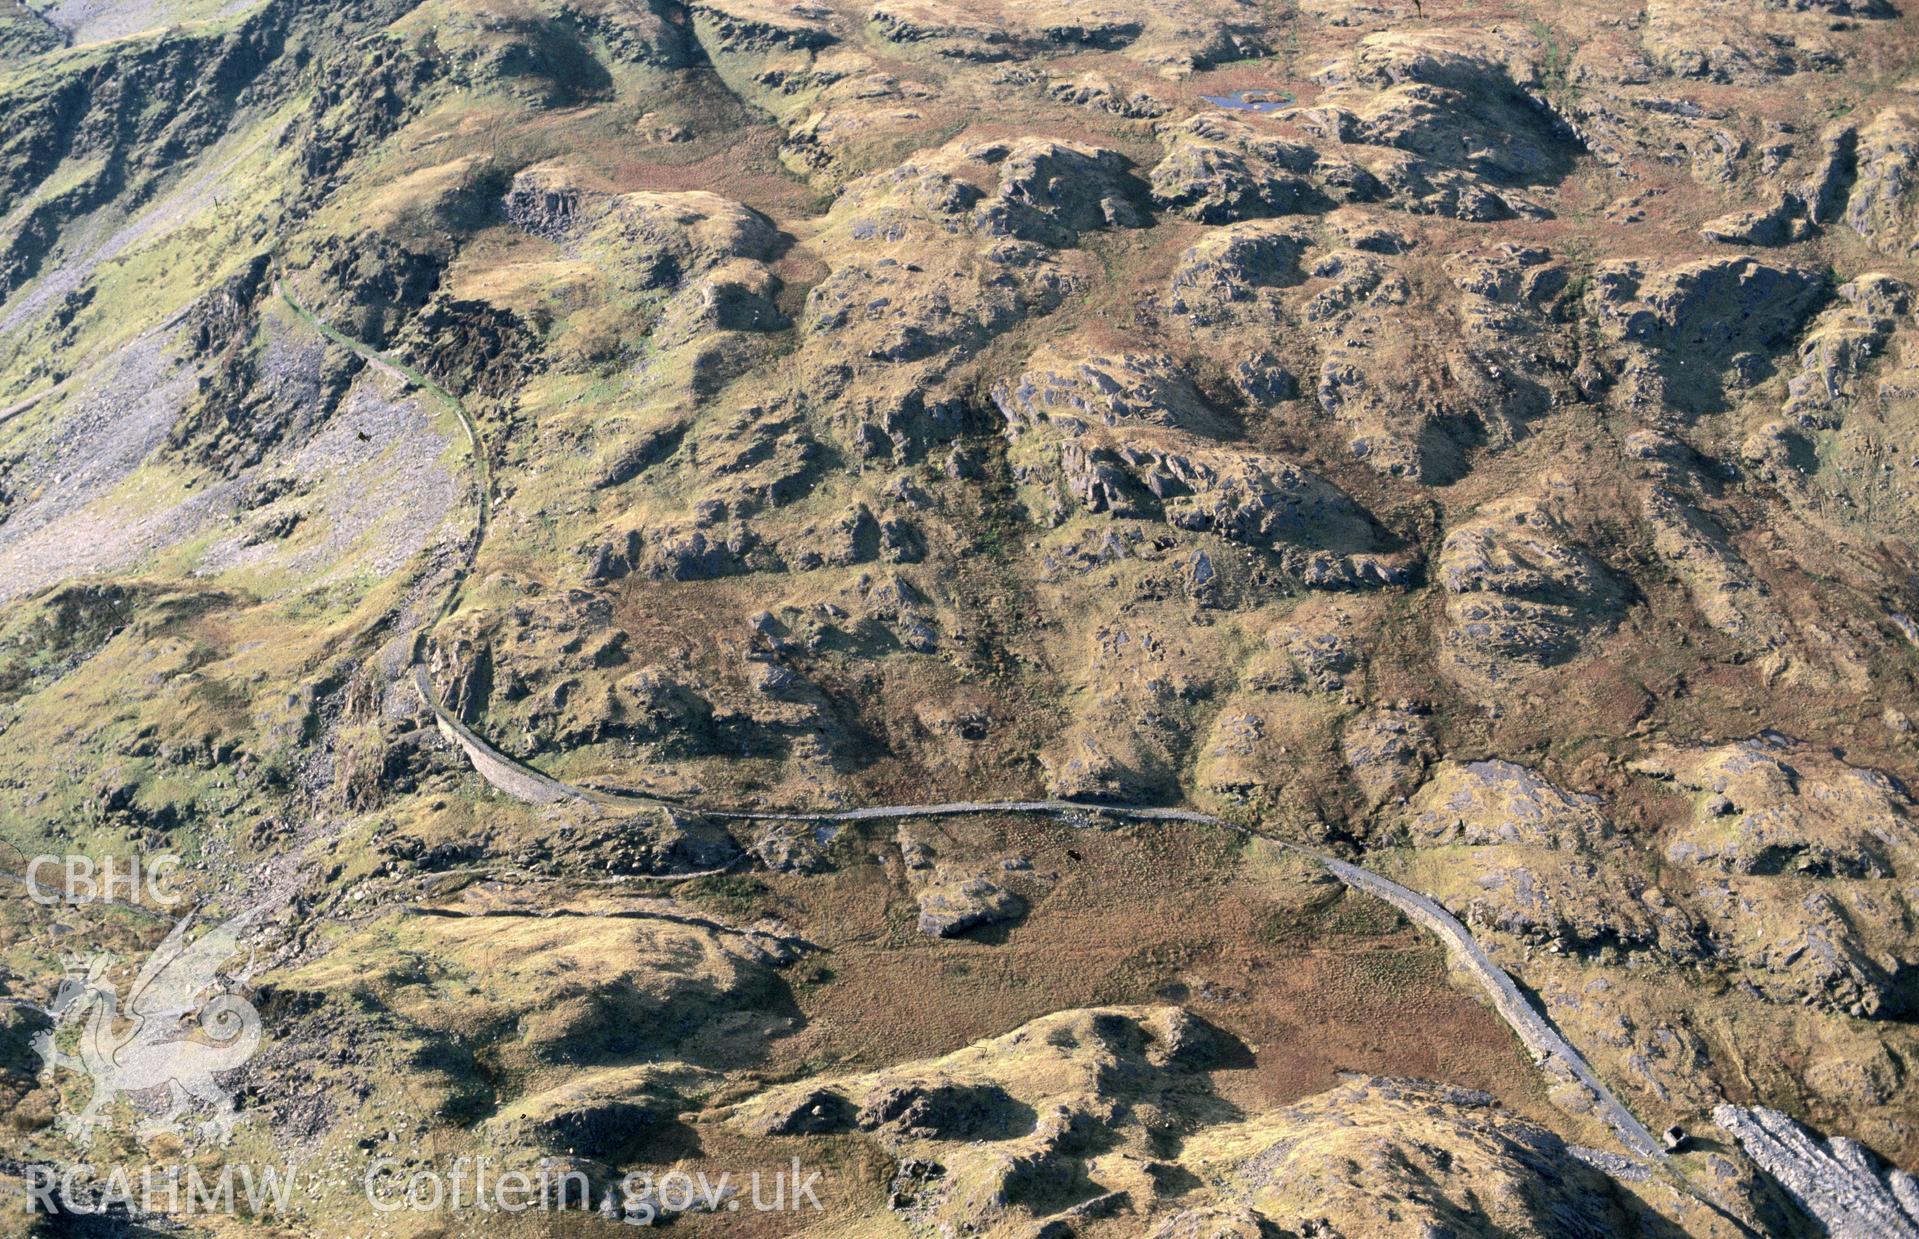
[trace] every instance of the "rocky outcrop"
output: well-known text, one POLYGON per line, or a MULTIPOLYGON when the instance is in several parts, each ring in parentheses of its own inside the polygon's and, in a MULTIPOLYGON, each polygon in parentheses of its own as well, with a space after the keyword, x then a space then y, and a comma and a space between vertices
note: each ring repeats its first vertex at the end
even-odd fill
POLYGON ((1370 805, 1377 805, 1389 799, 1404 797, 1420 784, 1436 752, 1426 723, 1419 712, 1405 708, 1375 710, 1352 720, 1345 729, 1341 741, 1342 752, 1354 780, 1370 805))
POLYGON ((1511 50, 1484 38, 1423 32, 1414 34, 1384 33, 1368 37, 1352 55, 1336 60, 1315 75, 1324 89, 1317 105, 1298 114, 1299 121, 1322 139, 1392 154, 1368 153, 1365 166, 1386 188, 1391 201, 1412 211, 1483 222, 1525 216, 1538 218, 1550 213, 1518 191, 1519 187, 1553 181, 1566 174, 1579 148, 1572 131, 1538 98, 1513 79, 1511 50))
POLYGON ((1042 356, 1018 378, 1003 382, 994 390, 994 402, 1012 428, 1050 426, 1075 436, 1095 427, 1161 427, 1220 437, 1228 433, 1229 423, 1201 397, 1189 376, 1167 355, 1149 353, 1124 353, 1112 356, 1042 356))
POLYGON ((1696 916, 1683 904, 1635 872, 1605 805, 1598 797, 1568 792, 1530 769, 1505 760, 1439 764, 1397 820, 1416 848, 1471 847, 1472 855, 1450 873, 1449 899, 1472 927, 1557 953, 1617 950, 1647 952, 1695 962, 1706 954, 1696 916))
POLYGON ((1554 666, 1575 658, 1590 641, 1616 623, 1625 601, 1624 589, 1604 566, 1573 541, 1571 531, 1549 500, 1523 497, 1499 501, 1448 535, 1437 562, 1438 580, 1448 595, 1442 653, 1449 672, 1463 684, 1484 690, 1524 672, 1554 666))
POLYGON ((1189 379, 1164 356, 1131 353, 1086 357, 1050 352, 1037 358, 1020 378, 1000 384, 993 393, 1015 445, 1014 462, 1026 481, 1053 483, 1062 509, 1132 520, 1158 520, 1180 530, 1214 536, 1273 554, 1289 572, 1314 588, 1351 588, 1404 583, 1411 577, 1403 558, 1390 552, 1391 537, 1343 492, 1291 462, 1222 441, 1232 424, 1203 400, 1189 379))
POLYGON ((316 273, 324 292, 314 299, 323 318, 338 331, 379 351, 391 347, 412 316, 428 303, 439 289, 449 254, 443 244, 416 247, 409 241, 397 240, 382 232, 370 232, 351 238, 343 238, 323 257, 316 273))
POLYGON ((741 1131, 813 1130, 867 1132, 896 1162, 890 1209, 911 1227, 980 1230, 1069 1220, 1092 1201, 1124 1214, 1151 1210, 1159 1193, 1147 1168, 1153 1153, 1152 1115, 1200 1116, 1210 1091, 1205 1072, 1235 1049, 1231 1039, 1183 1010, 1167 1007, 1119 1007, 1062 1011, 942 1057, 849 1077, 816 1079, 771 1091, 739 1105, 730 1121, 741 1131))
MULTIPOLYGON (((1871 681, 1870 658, 1883 637, 1848 620, 1845 603, 1829 606, 1795 588, 1802 572, 1781 544, 1753 527, 1752 518, 1726 487, 1722 470, 1670 435, 1647 430, 1627 437, 1627 455, 1641 476, 1639 504, 1655 548, 1685 586, 1702 618, 1752 658, 1768 679, 1805 684, 1842 685, 1855 692, 1871 681)), ((1777 421, 1749 438, 1742 451, 1798 504, 1810 501, 1814 493, 1803 474, 1805 443, 1777 421)), ((1822 542, 1819 554, 1846 555, 1834 543, 1822 542)), ((1872 588, 1855 575, 1853 588, 1872 588)), ((1840 477, 1856 476, 1850 467, 1840 477)))
POLYGON ((1690 902, 1704 922, 1715 952, 1732 963, 1757 994, 1774 1003, 1802 1005, 1859 1019, 1897 1018, 1912 1008, 1906 982, 1919 964, 1919 948, 1908 929, 1903 901, 1887 884, 1815 883, 1787 878, 1700 880, 1690 902))
POLYGON ((808 400, 831 406, 836 436, 857 459, 917 459, 933 447, 978 427, 976 358, 989 343, 1032 319, 1052 313, 1081 285, 1084 263, 1070 249, 1084 231, 1143 225, 1143 191, 1117 153, 1092 147, 1026 139, 1007 143, 956 143, 926 153, 886 175, 857 180, 841 195, 830 226, 847 253, 811 291, 798 321, 805 345, 799 365, 808 400))
POLYGON ((1902 788, 1881 772, 1848 765, 1831 754, 1770 732, 1751 739, 1709 748, 1661 748, 1635 764, 1640 772, 1672 781, 1693 796, 1692 815, 1665 847, 1672 863, 1709 867, 1728 874, 1761 875, 1796 873, 1822 877, 1866 878, 1906 876, 1919 871, 1919 831, 1913 823, 1914 806, 1902 788))
POLYGON ((818 1134, 863 1131, 896 1161, 890 1207, 911 1227, 989 1230, 1017 1225, 1047 1227, 1110 1217, 1154 1239, 1213 1239, 1284 1232, 1337 1234, 1412 1233, 1440 1227, 1589 1234, 1634 1233, 1650 1221, 1648 1206, 1590 1162, 1599 1158, 1504 1110, 1487 1094, 1416 1080, 1351 1076, 1331 1089, 1276 1109, 1244 1113, 1213 1098, 1205 1072, 1236 1050, 1231 1040, 1177 1009, 1129 1007, 1060 1012, 942 1058, 861 1076, 804 1081, 748 1100, 730 1120, 741 1131, 818 1134), (1148 1145, 1148 1125, 1180 1131, 1179 1141, 1148 1145))
POLYGON ((1919 1184, 1911 1175, 1881 1162, 1870 1150, 1844 1137, 1824 1138, 1775 1109, 1721 1105, 1713 1111, 1713 1120, 1737 1140, 1741 1148, 1784 1188, 1825 1233, 1837 1239, 1912 1239, 1919 1236, 1919 1184))
MULTIPOLYGON (((1486 1094, 1414 1080, 1351 1076, 1331 1090, 1192 1138, 1188 1157, 1222 1180, 1221 1197, 1252 1214, 1258 1228, 1243 1233, 1395 1234, 1541 1232, 1586 1235, 1632 1232, 1638 1207, 1621 1187, 1548 1131, 1504 1111, 1486 1094)), ((1158 1234, 1221 1236, 1241 1233, 1230 1213, 1207 1229, 1176 1230, 1172 1221, 1158 1234)))
POLYGON ((1797 267, 1772 265, 1750 256, 1704 259, 1654 271, 1636 260, 1604 263, 1594 273, 1589 300, 1603 339, 1616 350, 1618 373, 1613 399, 1653 420, 1692 415, 1723 407, 1729 388, 1753 384, 1770 369, 1766 358, 1793 337, 1824 296, 1827 284, 1819 273, 1797 267))
MULTIPOLYGON (((1269 644, 1286 655, 1307 685, 1329 693, 1343 688, 1348 677, 1363 666, 1366 650, 1357 618, 1342 602, 1322 605, 1302 605, 1269 635, 1269 644)), ((1259 679, 1260 673, 1256 670, 1249 674, 1249 679, 1259 679)))
POLYGON ((1611 858, 1596 859, 1569 852, 1546 854, 1503 852, 1476 858, 1472 894, 1464 912, 1468 923, 1479 932, 1492 931, 1529 946, 1542 946, 1553 952, 1578 952, 1590 956, 1598 951, 1659 952, 1667 957, 1693 961, 1701 956, 1696 925, 1687 911, 1611 858))
POLYGON ((1677 78, 1762 86, 1799 74, 1837 72, 1847 64, 1865 33, 1865 28, 1820 11, 1825 5, 1787 4, 1757 8, 1730 0, 1709 0, 1705 3, 1682 3, 1677 0, 1655 0, 1646 11, 1644 46, 1659 69, 1677 78))
POLYGON ((664 307, 653 335, 658 346, 664 349, 682 348, 721 333, 769 333, 791 325, 777 302, 782 285, 762 262, 738 259, 687 281, 664 307))
POLYGON ((1881 112, 1859 132, 1857 143, 1857 178, 1845 206, 1844 221, 1876 249, 1888 254, 1906 256, 1919 246, 1919 218, 1913 213, 1913 189, 1919 186, 1919 114, 1906 107, 1892 107, 1881 112))
POLYGON ((1350 452, 1383 474, 1436 481, 1460 477, 1476 450, 1502 450, 1524 435, 1526 424, 1572 398, 1576 348, 1564 324, 1568 268, 1544 247, 1498 244, 1457 252, 1438 271, 1408 256, 1417 239, 1376 211, 1348 208, 1332 212, 1313 230, 1294 222, 1248 221, 1211 230, 1182 254, 1161 300, 1165 311, 1207 348, 1234 356, 1227 376, 1243 402, 1270 409, 1297 398, 1309 398, 1346 433, 1350 452), (1443 303, 1449 326, 1443 339, 1412 336, 1396 328, 1411 304, 1443 303))
POLYGON ((515 314, 484 301, 436 296, 411 317, 395 348, 454 394, 497 400, 508 396, 542 368, 541 343, 533 331, 515 314))
MULTIPOLYGON (((1313 243, 1310 234, 1296 226, 1265 222, 1248 222, 1208 230, 1182 255, 1168 285, 1166 304, 1173 315, 1197 328, 1228 327, 1238 322, 1282 322, 1287 312, 1279 290, 1303 284, 1309 276, 1302 265, 1313 243)), ((1297 380, 1289 384, 1267 377, 1268 373, 1247 376, 1266 388, 1268 399, 1283 399, 1297 393, 1297 380)), ((1254 383, 1242 384, 1251 394, 1254 383)))
POLYGON ((319 66, 318 79, 303 115, 296 120, 287 137, 303 174, 295 209, 312 210, 324 201, 337 176, 348 162, 390 136, 406 120, 424 89, 442 73, 446 64, 437 49, 409 45, 396 39, 368 38, 358 56, 330 59, 319 66))
POLYGON ((668 1067, 611 1068, 583 1073, 561 1085, 521 1098, 486 1122, 489 1137, 505 1146, 535 1149, 550 1155, 571 1155, 615 1164, 659 1134, 689 1102, 689 1096, 712 1086, 711 1076, 680 1064, 668 1067))
POLYGON ((1192 740, 1192 705, 1207 694, 1209 682, 1195 672, 1190 638, 1160 625, 1124 619, 1101 625, 1085 637, 1080 680, 1088 701, 1070 726, 1040 751, 1050 793, 1063 799, 1146 800, 1163 797, 1192 740))
POLYGON ((1906 283, 1884 273, 1869 273, 1838 287, 1834 304, 1813 320, 1799 346, 1799 373, 1790 379, 1784 413, 1806 427, 1829 428, 1840 422, 1848 405, 1858 395, 1859 379, 1887 346, 1899 322, 1909 314, 1912 291, 1906 283))
MULTIPOLYGON (((169 432, 168 449, 229 477, 260 464, 271 453, 290 451, 305 443, 340 410, 362 365, 358 358, 262 329, 261 316, 271 297, 268 263, 263 255, 247 265, 197 305, 190 327, 195 351, 203 363, 192 400, 169 432)), ((244 507, 264 506, 264 496, 255 491, 242 499, 244 507)))
POLYGON ((1653 535, 1655 549, 1678 573, 1705 622, 1757 654, 1770 655, 1782 649, 1789 640, 1789 627, 1763 579, 1735 547, 1725 527, 1700 505, 1695 458, 1678 440, 1657 432, 1641 432, 1628 443, 1628 453, 1648 463, 1649 484, 1640 491, 1640 513, 1653 535))
POLYGON ((525 232, 557 242, 569 236, 577 226, 585 193, 564 169, 535 165, 516 174, 500 203, 508 222, 525 232))
POLYGON ((1264 54, 1263 28, 1243 5, 1217 0, 1169 0, 1165 4, 1091 9, 1059 0, 1037 0, 1033 4, 982 11, 950 0, 884 0, 873 7, 871 17, 889 40, 957 62, 991 63, 1075 54, 1116 53, 1168 77, 1180 77, 1218 62, 1264 54))
POLYGON ((1359 166, 1320 153, 1310 146, 1273 136, 1223 113, 1210 112, 1162 129, 1159 138, 1167 153, 1150 173, 1154 202, 1159 206, 1205 224, 1222 224, 1265 217, 1305 214, 1341 201, 1368 201, 1381 195, 1385 188, 1359 166))
MULTIPOLYGON (((157 32, 160 37, 114 41, 51 71, 21 74, 4 88, 9 133, 0 142, 0 199, 9 205, 0 226, 0 296, 15 290, 40 272, 61 229, 116 201, 132 210, 152 199, 168 172, 186 166, 237 130, 236 118, 256 103, 280 106, 298 99, 281 57, 288 43, 314 37, 330 22, 362 39, 384 24, 379 3, 351 3, 324 15, 281 0, 256 6, 226 26, 157 32)), ((288 134, 301 175, 287 190, 303 206, 317 201, 341 157, 391 133, 433 70, 407 41, 369 38, 356 53, 328 59, 301 87, 307 102, 288 134)), ((0 34, 16 53, 52 34, 54 51, 67 41, 38 14, 15 14, 0 34)))
MULTIPOLYGON (((1857 133, 1853 126, 1837 121, 1821 133, 1818 159, 1803 180, 1780 189, 1776 199, 1765 207, 1736 210, 1707 223, 1700 230, 1705 239, 1735 245, 1773 246, 1805 240, 1836 219, 1853 176, 1857 133)), ((1789 152, 1790 146, 1770 149, 1789 152)), ((1774 166, 1769 156, 1769 169, 1774 166)))
POLYGON ((1638 764, 1643 773, 1673 781, 1693 796, 1692 814, 1664 843, 1667 862, 1717 876, 1698 878, 1692 902, 1717 947, 1743 969, 1751 984, 1776 1001, 1807 1004, 1867 1017, 1893 1016, 1906 1008, 1904 979, 1919 967, 1919 942, 1908 929, 1897 885, 1919 862, 1919 833, 1912 824, 1912 805, 1902 789, 1877 771, 1860 769, 1777 735, 1711 748, 1665 748, 1638 764))
POLYGON ((1112 227, 1141 227, 1148 221, 1142 206, 1144 189, 1130 173, 1130 162, 1116 152, 1074 144, 1028 139, 1017 142, 976 147, 968 155, 997 168, 997 190, 978 204, 972 212, 972 225, 986 236, 1010 236, 1055 247, 1074 244, 1080 233, 1112 227))
POLYGON ((818 337, 840 336, 851 353, 871 362, 912 363, 943 357, 964 357, 1031 314, 1052 309, 1064 294, 1064 285, 1050 275, 1047 260, 1036 253, 1022 256, 1018 265, 1032 268, 1041 278, 1026 291, 1011 281, 996 285, 979 286, 968 266, 954 266, 910 271, 897 260, 856 261, 842 266, 810 292, 801 322, 804 330, 818 337))
POLYGON ((827 19, 830 11, 818 5, 792 6, 758 0, 704 0, 690 8, 703 45, 728 53, 762 54, 778 51, 802 51, 823 48, 838 40, 827 19))
POLYGON ((1597 798, 1564 791, 1526 767, 1500 760, 1440 764, 1411 804, 1408 828, 1415 843, 1429 846, 1515 844, 1584 851, 1615 833, 1597 798))
MULTIPOLYGON (((126 626, 151 600, 147 590, 119 584, 80 583, 56 588, 9 616, 5 638, 0 641, 0 701, 11 700, 87 661, 126 626)), ((180 599, 172 605, 191 604, 190 600, 180 599)))
POLYGON ((1126 119, 1143 120, 1161 117, 1171 110, 1171 106, 1145 90, 1128 90, 1123 86, 1095 72, 1088 72, 1069 79, 1056 80, 1048 88, 1049 95, 1060 102, 1093 109, 1126 119))
MULTIPOLYGON (((734 260, 770 261, 780 243, 777 228, 762 214, 719 194, 698 190, 672 193, 638 192, 608 197, 583 197, 577 209, 531 222, 548 231, 566 224, 561 236, 578 237, 580 245, 608 256, 615 285, 625 291, 673 289, 734 260)), ((514 192, 539 193, 537 180, 523 186, 524 173, 514 192)))

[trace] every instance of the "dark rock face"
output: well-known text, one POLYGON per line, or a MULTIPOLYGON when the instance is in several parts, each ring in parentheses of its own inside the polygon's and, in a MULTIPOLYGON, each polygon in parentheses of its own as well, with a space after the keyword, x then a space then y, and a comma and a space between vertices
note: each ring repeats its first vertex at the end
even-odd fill
POLYGON ((581 208, 581 192, 573 186, 540 175, 537 170, 527 170, 515 177, 501 203, 501 209, 510 223, 524 231, 555 241, 563 240, 575 227, 581 208))
POLYGON ((68 42, 66 33, 38 12, 21 4, 12 4, 0 10, 0 63, 22 60, 64 47, 68 42))
POLYGON ((342 302, 334 309, 347 331, 381 349, 393 345, 408 320, 425 306, 441 282, 447 255, 429 249, 415 250, 382 234, 369 234, 341 243, 326 259, 319 273, 329 287, 338 291, 342 302))
MULTIPOLYGON (((258 465, 272 453, 302 444, 336 412, 360 366, 356 359, 314 350, 261 346, 260 309, 271 295, 269 263, 262 255, 199 304, 190 324, 195 351, 206 362, 193 402, 170 431, 169 445, 188 459, 230 475, 258 465)), ((256 491, 246 507, 261 506, 275 498, 256 491)))
POLYGON ((541 368, 539 339, 516 315, 481 301, 437 297, 426 304, 409 321, 399 347, 406 355, 417 358, 423 370, 456 394, 496 399, 511 393, 541 368))
POLYGON ((613 1101, 569 1109, 545 1118, 538 1127, 539 1135, 555 1147, 562 1147, 577 1155, 597 1159, 614 1159, 636 1144, 645 1142, 645 1127, 663 1116, 657 1103, 652 1106, 642 1103, 613 1101))
POLYGON ((417 95, 438 73, 441 65, 423 50, 383 40, 370 43, 360 64, 332 62, 322 67, 322 76, 305 113, 287 136, 305 173, 303 209, 315 208, 325 197, 326 189, 347 161, 391 135, 407 116, 417 95))
MULTIPOLYGON (((0 201, 33 205, 0 242, 0 295, 9 294, 39 273, 61 229, 125 194, 137 201, 152 196, 162 176, 208 150, 219 139, 236 109, 284 97, 284 82, 272 71, 293 29, 312 18, 293 0, 262 6, 225 34, 177 33, 156 41, 119 46, 78 73, 33 78, 11 93, 7 106, 14 121, 0 147, 0 201), (33 191, 67 161, 88 163, 87 173, 34 200, 33 191)), ((380 4, 354 4, 340 10, 341 24, 362 29, 390 12, 380 4)))

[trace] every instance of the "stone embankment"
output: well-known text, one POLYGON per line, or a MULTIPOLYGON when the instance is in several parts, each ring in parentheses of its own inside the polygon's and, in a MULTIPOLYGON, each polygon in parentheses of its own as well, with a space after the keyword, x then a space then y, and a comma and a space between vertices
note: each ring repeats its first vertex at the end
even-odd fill
POLYGON ((1462 923, 1429 897, 1345 861, 1310 852, 1326 869, 1351 887, 1382 898, 1441 940, 1455 961, 1469 972, 1489 995, 1498 1011, 1539 1062, 1556 1061, 1593 1094, 1597 1108, 1624 1145, 1638 1155, 1655 1160, 1663 1158, 1658 1145, 1643 1124, 1609 1091, 1569 1042, 1527 1001, 1509 975, 1486 954, 1462 923))

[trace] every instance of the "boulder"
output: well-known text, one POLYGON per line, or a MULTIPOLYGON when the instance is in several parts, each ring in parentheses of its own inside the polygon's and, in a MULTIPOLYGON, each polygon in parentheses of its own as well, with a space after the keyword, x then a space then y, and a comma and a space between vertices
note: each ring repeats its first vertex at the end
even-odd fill
POLYGON ((957 937, 975 929, 1011 921, 1024 914, 1027 905, 1021 897, 982 877, 943 872, 919 892, 918 930, 930 936, 946 938, 957 937))

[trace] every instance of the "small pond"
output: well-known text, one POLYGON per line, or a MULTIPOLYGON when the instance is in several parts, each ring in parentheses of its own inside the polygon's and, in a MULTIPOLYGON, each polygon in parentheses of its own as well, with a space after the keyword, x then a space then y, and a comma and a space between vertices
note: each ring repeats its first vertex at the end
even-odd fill
POLYGON ((1291 105, 1296 97, 1290 92, 1269 88, 1254 88, 1223 95, 1202 95, 1201 98, 1212 105, 1229 109, 1263 113, 1275 111, 1291 105))

